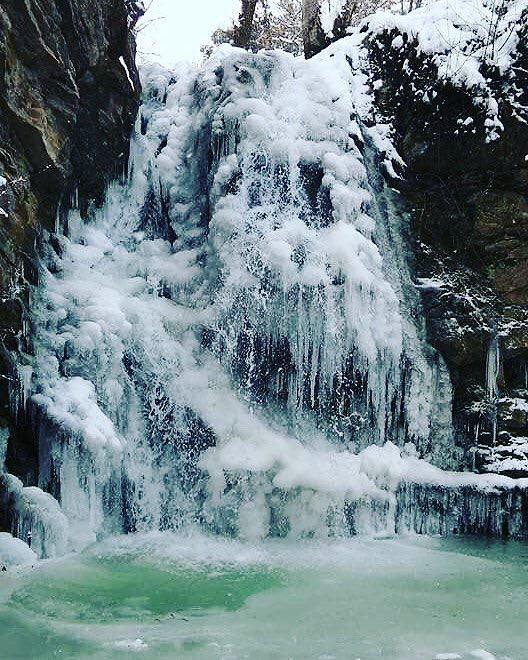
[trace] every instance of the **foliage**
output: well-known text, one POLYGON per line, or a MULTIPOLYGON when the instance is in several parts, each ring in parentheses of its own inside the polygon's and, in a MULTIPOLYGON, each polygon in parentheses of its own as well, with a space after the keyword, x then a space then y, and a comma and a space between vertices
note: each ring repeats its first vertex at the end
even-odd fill
MULTIPOLYGON (((263 49, 280 49, 299 56, 303 52, 302 39, 302 0, 259 0, 254 20, 251 37, 249 44, 249 49, 255 51, 263 49)), ((211 42, 202 47, 202 51, 206 57, 210 55, 214 46, 224 43, 233 43, 235 34, 236 26, 232 25, 225 29, 217 29, 211 36, 211 42)))

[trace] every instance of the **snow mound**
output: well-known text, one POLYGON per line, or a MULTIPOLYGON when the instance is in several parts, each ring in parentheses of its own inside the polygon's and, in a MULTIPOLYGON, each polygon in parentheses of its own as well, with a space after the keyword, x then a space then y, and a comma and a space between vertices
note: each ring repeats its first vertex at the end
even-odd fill
POLYGON ((5 567, 21 565, 32 565, 36 563, 37 559, 37 555, 26 543, 6 532, 0 532, 0 566, 5 567))

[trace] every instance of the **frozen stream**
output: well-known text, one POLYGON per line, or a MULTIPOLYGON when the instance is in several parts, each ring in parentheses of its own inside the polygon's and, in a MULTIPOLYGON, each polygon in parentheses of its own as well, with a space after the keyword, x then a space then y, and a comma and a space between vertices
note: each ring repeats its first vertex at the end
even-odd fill
POLYGON ((386 659, 395 660, 469 658, 520 660, 527 657, 528 575, 528 549, 525 545, 421 538, 308 542, 270 540, 254 545, 198 535, 184 536, 159 532, 107 540, 74 557, 45 561, 26 573, 1 573, 0 646, 4 658, 180 658, 337 658, 386 659))

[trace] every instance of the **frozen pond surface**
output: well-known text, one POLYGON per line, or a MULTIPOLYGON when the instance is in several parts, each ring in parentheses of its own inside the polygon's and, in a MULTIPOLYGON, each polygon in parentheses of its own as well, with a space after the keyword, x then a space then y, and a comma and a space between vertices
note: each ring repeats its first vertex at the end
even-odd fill
POLYGON ((97 545, 80 555, 41 563, 33 569, 12 569, 0 574, 0 647, 4 658, 199 658, 274 658, 434 660, 483 658, 521 660, 528 656, 528 545, 425 538, 294 542, 273 540, 254 545, 198 535, 155 534, 121 537, 97 545))

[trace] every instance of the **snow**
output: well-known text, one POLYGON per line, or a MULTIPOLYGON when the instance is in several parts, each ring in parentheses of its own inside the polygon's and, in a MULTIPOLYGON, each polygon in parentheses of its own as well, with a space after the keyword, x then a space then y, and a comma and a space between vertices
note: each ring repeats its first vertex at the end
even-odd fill
MULTIPOLYGON (((424 55, 436 66, 438 80, 468 90, 476 109, 484 110, 486 115, 485 124, 489 140, 496 139, 504 129, 500 116, 501 101, 486 70, 496 67, 503 79, 509 81, 507 91, 514 101, 518 93, 515 89, 515 57, 523 22, 520 17, 528 8, 527 0, 515 0, 508 3, 505 13, 496 3, 479 0, 436 0, 424 3, 420 7, 406 14, 401 14, 391 11, 380 11, 365 19, 359 28, 367 33, 367 38, 374 41, 384 33, 395 31, 399 33, 392 41, 391 47, 398 51, 405 44, 412 44, 412 55, 424 55)), ((469 117, 464 125, 469 125, 474 118, 469 117)))
POLYGON ((11 534, 4 532, 0 532, 0 566, 5 567, 24 565, 34 565, 37 561, 37 555, 30 549, 28 545, 18 538, 14 538, 11 534))
POLYGON ((122 446, 121 440, 117 436, 114 426, 111 421, 101 410, 97 404, 94 385, 90 382, 79 377, 68 379, 62 379, 45 394, 35 395, 34 402, 45 407, 50 418, 60 426, 66 428, 75 435, 79 435, 88 448, 93 450, 108 446, 113 450, 119 450, 122 446))
MULTIPOLYGON (((519 472, 524 473, 526 470, 528 459, 528 451, 521 454, 521 458, 505 458, 498 455, 500 447, 495 448, 497 456, 497 460, 492 460, 487 463, 487 468, 492 471, 501 473, 506 472, 519 472)), ((515 449, 511 448, 507 448, 511 453, 515 453, 515 449)))
POLYGON ((325 34, 332 37, 332 31, 336 20, 344 8, 348 0, 324 0, 321 4, 321 25, 325 34))
POLYGON ((507 397, 502 397, 499 401, 500 404, 506 404, 511 411, 515 410, 525 412, 523 413, 528 413, 528 402, 526 399, 517 397, 505 398, 507 397))
POLYGON ((425 291, 432 290, 439 290, 445 287, 445 283, 441 280, 436 278, 417 278, 417 285, 416 283, 417 288, 421 289, 425 291))

